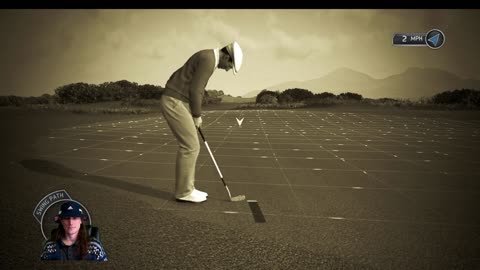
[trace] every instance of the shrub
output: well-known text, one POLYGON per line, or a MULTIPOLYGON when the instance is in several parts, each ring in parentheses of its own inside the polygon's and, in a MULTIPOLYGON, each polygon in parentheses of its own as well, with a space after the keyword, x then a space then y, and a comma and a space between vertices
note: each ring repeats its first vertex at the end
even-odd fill
POLYGON ((287 93, 286 95, 284 92, 280 94, 278 98, 278 102, 281 104, 286 104, 295 102, 294 101, 294 99, 287 93))
POLYGON ((221 103, 222 99, 221 96, 223 95, 223 91, 210 90, 206 90, 203 96, 202 103, 202 105, 213 104, 217 104, 221 103))
POLYGON ((164 89, 162 87, 148 84, 138 86, 139 84, 125 80, 115 82, 106 82, 99 85, 82 83, 77 83, 65 85, 60 87, 55 90, 55 99, 62 104, 71 104, 69 103, 80 104, 110 101, 118 101, 120 100, 128 102, 139 99, 160 99, 164 89))
POLYGON ((292 98, 294 102, 298 102, 303 101, 307 99, 311 98, 315 95, 310 91, 305 89, 295 88, 291 88, 293 89, 288 89, 282 92, 282 94, 287 95, 288 95, 292 98))
POLYGON ((100 100, 101 96, 97 85, 83 83, 75 83, 66 85, 55 89, 55 94, 58 98, 58 102, 63 104, 70 103, 81 104, 88 103, 92 103, 100 100))
POLYGON ((467 105, 472 107, 476 107, 480 106, 480 91, 476 90, 468 89, 463 89, 461 90, 447 91, 434 95, 431 100, 434 104, 458 104, 467 105))
POLYGON ((277 97, 273 95, 267 94, 268 95, 263 95, 259 98, 257 98, 257 103, 264 104, 276 104, 278 103, 278 99, 277 97))
POLYGON ((335 98, 336 96, 336 95, 332 93, 328 92, 324 92, 322 93, 316 94, 312 97, 316 99, 320 99, 335 98))
POLYGON ((138 87, 138 97, 141 99, 158 99, 160 98, 162 94, 164 89, 160 87, 148 84, 143 85, 139 86, 138 87))
POLYGON ((332 105, 338 103, 338 102, 335 95, 332 93, 326 92, 322 92, 324 93, 316 94, 310 98, 305 101, 306 105, 311 106, 315 106, 320 105, 318 106, 332 105))
POLYGON ((272 91, 264 89, 256 96, 256 103, 261 103, 265 104, 266 103, 270 103, 274 102, 277 103, 279 95, 280 95, 278 91, 272 91), (264 97, 266 96, 271 96, 269 97, 264 97))
POLYGON ((344 100, 362 100, 362 95, 354 93, 348 92, 344 93, 342 93, 338 95, 338 98, 344 100))
POLYGON ((24 104, 24 98, 16 96, 11 95, 9 96, 1 96, 0 99, 0 106, 20 106, 24 104))

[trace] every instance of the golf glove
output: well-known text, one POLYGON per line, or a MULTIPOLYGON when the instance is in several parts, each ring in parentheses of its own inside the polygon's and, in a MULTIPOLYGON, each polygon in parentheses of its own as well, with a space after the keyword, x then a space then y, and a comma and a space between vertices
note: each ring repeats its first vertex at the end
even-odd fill
POLYGON ((193 117, 194 123, 197 128, 201 127, 202 121, 203 123, 201 116, 199 117, 193 117))

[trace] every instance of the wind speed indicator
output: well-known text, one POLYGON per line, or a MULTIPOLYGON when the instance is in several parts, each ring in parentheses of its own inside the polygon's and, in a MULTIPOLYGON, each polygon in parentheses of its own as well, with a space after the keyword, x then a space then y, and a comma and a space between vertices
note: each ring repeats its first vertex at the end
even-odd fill
POLYGON ((426 33, 398 33, 394 34, 392 42, 394 46, 427 46, 432 49, 438 49, 443 46, 445 40, 445 36, 442 31, 437 29, 433 29, 426 33))
POLYGON ((445 36, 442 31, 441 31, 437 29, 433 29, 426 34, 426 38, 427 40, 426 42, 427 46, 433 49, 438 49, 443 46, 443 45, 445 41, 445 36))

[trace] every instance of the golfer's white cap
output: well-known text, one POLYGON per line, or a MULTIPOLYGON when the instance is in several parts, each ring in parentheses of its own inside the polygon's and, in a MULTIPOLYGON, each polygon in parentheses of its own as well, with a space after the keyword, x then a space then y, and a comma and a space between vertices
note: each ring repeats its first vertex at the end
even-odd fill
POLYGON ((230 44, 226 46, 228 52, 233 61, 234 66, 233 69, 233 73, 236 74, 240 69, 242 65, 243 59, 243 52, 239 44, 235 41, 230 44))

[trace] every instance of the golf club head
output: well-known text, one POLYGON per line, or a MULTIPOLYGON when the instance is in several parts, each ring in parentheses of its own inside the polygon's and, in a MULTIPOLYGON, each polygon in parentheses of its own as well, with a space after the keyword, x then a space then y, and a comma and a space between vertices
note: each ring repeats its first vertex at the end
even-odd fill
POLYGON ((236 202, 245 200, 246 196, 245 198, 245 195, 237 195, 239 196, 232 197, 229 199, 233 202, 236 202))

